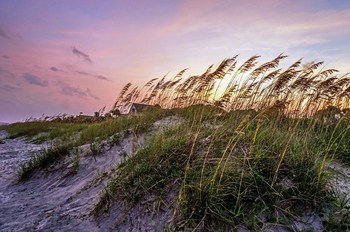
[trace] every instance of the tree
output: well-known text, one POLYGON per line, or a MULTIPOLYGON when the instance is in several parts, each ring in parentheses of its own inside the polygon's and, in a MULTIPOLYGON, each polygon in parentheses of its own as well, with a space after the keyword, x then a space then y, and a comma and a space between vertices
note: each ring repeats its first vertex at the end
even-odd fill
POLYGON ((121 114, 120 113, 119 109, 115 109, 110 112, 112 116, 117 117, 121 114))

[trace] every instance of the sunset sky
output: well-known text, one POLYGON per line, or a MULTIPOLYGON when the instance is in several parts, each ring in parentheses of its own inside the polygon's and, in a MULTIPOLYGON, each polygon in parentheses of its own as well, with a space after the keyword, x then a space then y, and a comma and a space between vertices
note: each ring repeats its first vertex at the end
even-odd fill
POLYGON ((78 114, 82 112, 89 115, 105 106, 110 107, 122 86, 129 82, 141 85, 155 77, 160 77, 169 72, 174 75, 182 69, 189 68, 187 75, 202 73, 210 64, 219 62, 225 58, 240 54, 239 58, 240 62, 252 55, 261 55, 261 62, 266 61, 283 52, 289 56, 286 62, 292 62, 303 57, 305 61, 324 60, 329 68, 337 68, 343 73, 350 71, 350 0, 344 0, 138 0, 93 1, 63 0, 52 1, 46 0, 0 0, 0 122, 12 122, 26 119, 31 116, 38 117, 43 114, 52 115, 59 113, 78 114))

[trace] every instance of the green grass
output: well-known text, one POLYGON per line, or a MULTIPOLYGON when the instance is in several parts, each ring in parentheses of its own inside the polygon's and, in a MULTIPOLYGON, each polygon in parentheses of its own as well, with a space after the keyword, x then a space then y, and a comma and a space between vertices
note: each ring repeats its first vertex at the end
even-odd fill
MULTIPOLYGON (((43 170, 64 157, 70 155, 70 150, 75 149, 84 144, 90 144, 91 155, 100 155, 103 151, 101 150, 100 143, 104 140, 109 139, 112 145, 120 142, 121 133, 129 129, 133 133, 138 134, 146 132, 153 124, 158 119, 174 114, 172 111, 157 109, 153 109, 138 115, 121 117, 117 119, 110 119, 103 122, 97 122, 90 124, 55 122, 32 122, 12 124, 6 128, 11 138, 22 136, 32 138, 39 135, 44 132, 49 132, 37 138, 33 141, 36 142, 55 139, 56 143, 57 144, 36 155, 21 167, 19 171, 19 180, 25 180, 29 178, 35 170, 43 170)), ((76 155, 72 158, 75 171, 78 169, 80 156, 76 155)))
POLYGON ((70 136, 74 134, 87 128, 90 125, 86 123, 71 123, 59 122, 41 121, 36 122, 25 122, 10 124, 4 128, 8 133, 11 139, 24 136, 31 140, 35 143, 42 143, 42 142, 66 136, 70 136))
MULTIPOLYGON (((141 134, 149 131, 155 121, 171 115, 176 115, 184 119, 181 125, 164 131, 155 132, 149 140, 148 144, 124 161, 115 171, 93 212, 97 214, 102 211, 108 211, 113 202, 121 200, 131 205, 135 205, 151 194, 157 195, 159 199, 165 200, 171 191, 177 195, 177 202, 174 206, 176 219, 173 230, 181 230, 196 227, 200 224, 209 230, 220 230, 224 228, 233 228, 240 224, 247 225, 250 230, 261 230, 263 225, 262 220, 270 223, 287 224, 294 216, 301 215, 306 209, 328 216, 324 223, 325 228, 332 229, 346 228, 348 226, 349 210, 346 205, 341 203, 338 196, 326 187, 331 175, 327 168, 327 163, 334 158, 349 165, 350 147, 349 116, 345 115, 338 121, 325 120, 317 116, 310 118, 288 118, 277 108, 271 107, 260 111, 246 110, 226 112, 212 106, 196 105, 191 107, 169 110, 155 109, 133 116, 126 116, 88 124, 76 124, 61 128, 50 129, 50 134, 45 134, 61 141, 60 145, 50 148, 39 154, 22 166, 19 175, 20 180, 26 180, 37 170, 43 170, 68 156, 75 171, 79 169, 80 158, 78 150, 79 145, 90 144, 92 154, 100 155, 99 144, 104 141, 108 141, 112 144, 119 144, 125 133, 141 134), (60 139, 74 137, 69 144, 64 144, 60 139)), ((33 136, 46 130, 55 124, 43 122, 44 127, 40 129, 40 124, 27 124, 16 125, 11 129, 22 136, 33 136)))
POLYGON ((337 198, 326 186, 330 176, 325 167, 324 158, 328 159, 342 155, 337 151, 343 146, 349 149, 349 144, 343 139, 350 135, 340 122, 330 125, 324 125, 315 119, 295 119, 287 118, 273 109, 259 112, 250 111, 234 112, 218 115, 215 111, 200 107, 199 108, 181 109, 176 112, 187 119, 181 127, 156 134, 147 145, 118 167, 115 178, 111 179, 94 210, 95 213, 109 209, 111 203, 117 199, 125 201, 132 205, 137 203, 144 197, 150 194, 155 194, 164 199, 169 193, 169 184, 178 183, 176 191, 178 195, 177 216, 184 220, 180 223, 187 228, 194 228, 200 223, 204 223, 206 228, 214 230, 243 223, 253 230, 260 230, 262 226, 261 217, 265 217, 268 222, 285 224, 296 215, 300 215, 306 209, 321 213, 327 205, 334 205, 337 198), (222 127, 206 126, 208 124, 222 127))
POLYGON ((45 169, 51 165, 56 163, 60 161, 63 157, 71 155, 70 154, 70 150, 71 152, 72 147, 69 143, 64 145, 59 145, 53 146, 41 152, 37 155, 35 156, 26 163, 22 165, 21 166, 18 174, 19 180, 19 181, 23 181, 28 179, 35 171, 45 169))
MULTIPOLYGON (((259 65, 258 56, 253 56, 237 66, 237 56, 223 60, 218 67, 210 66, 202 75, 183 77, 185 69, 172 78, 153 79, 138 90, 129 82, 122 90, 112 110, 116 110, 133 102, 141 102, 173 109, 165 111, 157 107, 137 115, 120 117, 116 119, 100 117, 89 118, 90 124, 83 123, 84 117, 71 117, 68 121, 17 123, 5 127, 11 138, 25 136, 40 142, 51 139, 72 141, 71 145, 64 144, 51 148, 35 157, 22 167, 19 177, 28 178, 36 169, 44 169, 68 155, 70 149, 75 149, 84 144, 90 144, 91 153, 96 155, 102 153, 98 145, 107 140, 112 144, 118 144, 124 134, 131 133, 138 135, 149 131, 155 121, 170 115, 177 115, 184 119, 181 126, 153 134, 148 144, 116 168, 114 173, 94 210, 96 214, 109 208, 114 201, 124 201, 134 206, 150 194, 155 194, 160 198, 167 198, 170 192, 177 193, 177 203, 174 207, 176 219, 173 230, 187 230, 198 228, 211 231, 231 229, 240 224, 244 224, 253 231, 261 231, 264 222, 287 225, 294 217, 310 210, 325 216, 324 227, 328 230, 345 230, 350 227, 349 218, 349 208, 339 195, 327 187, 332 173, 328 172, 327 164, 335 159, 350 166, 350 139, 349 90, 350 79, 347 74, 338 79, 335 75, 339 70, 323 68, 323 62, 302 63, 300 59, 286 68, 279 68, 280 62, 288 56, 281 54, 274 59, 259 65), (225 91, 218 95, 219 87, 225 91)), ((80 157, 76 155, 71 159, 76 171, 79 167, 80 157)))
POLYGON ((66 122, 44 121, 32 122, 16 123, 3 127, 9 134, 10 139, 25 136, 33 142, 38 143, 55 139, 65 138, 73 136, 77 136, 77 145, 80 145, 93 142, 98 140, 101 141, 125 130, 132 129, 136 134, 145 132, 156 120, 175 113, 170 110, 164 110, 155 108, 143 113, 132 116, 122 116, 116 119, 107 119, 101 122, 98 121, 93 123, 84 123, 74 122, 76 123, 66 122))
POLYGON ((184 169, 190 150, 191 144, 190 133, 189 135, 184 127, 180 127, 182 128, 169 130, 163 133, 159 133, 153 136, 148 146, 145 147, 140 150, 118 168, 117 178, 111 181, 102 197, 100 202, 96 209, 96 211, 100 207, 109 207, 109 203, 116 197, 119 197, 133 203, 137 203, 142 197, 156 190, 158 194, 162 195, 164 197, 167 193, 164 187, 172 181, 180 176, 184 174, 184 169))
POLYGON ((81 152, 79 148, 75 147, 71 150, 70 154, 71 152, 72 154, 71 163, 73 172, 77 173, 76 172, 78 171, 80 164, 80 154, 81 152))
POLYGON ((174 114, 173 110, 165 110, 156 108, 140 114, 126 116, 122 116, 116 119, 113 119, 98 123, 91 124, 89 127, 82 131, 80 135, 78 140, 78 144, 91 143, 95 141, 101 141, 117 134, 126 130, 130 129, 136 134, 140 134, 146 132, 153 124, 157 120, 174 114))

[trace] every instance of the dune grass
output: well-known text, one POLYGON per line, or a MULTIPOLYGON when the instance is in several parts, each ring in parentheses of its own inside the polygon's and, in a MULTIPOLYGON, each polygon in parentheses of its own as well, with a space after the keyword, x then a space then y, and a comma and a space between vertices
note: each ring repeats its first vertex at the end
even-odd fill
POLYGON ((303 62, 302 58, 284 68, 279 65, 286 60, 286 55, 281 54, 270 61, 259 64, 259 56, 253 56, 239 64, 238 55, 224 60, 216 67, 212 64, 203 74, 185 77, 186 68, 172 78, 165 77, 151 79, 142 87, 134 86, 128 82, 121 91, 113 109, 122 109, 132 102, 148 103, 153 105, 157 104, 164 108, 180 108, 198 104, 215 105, 226 111, 247 110, 255 110, 259 111, 274 106, 283 108, 284 113, 294 117, 311 116, 317 112, 333 106, 344 112, 350 108, 350 78, 348 74, 342 75, 335 69, 326 69, 323 61, 303 62))
POLYGON ((66 144, 62 145, 56 145, 44 150, 35 156, 26 163, 22 164, 19 171, 18 176, 20 181, 22 181, 26 180, 36 171, 42 169, 44 169, 60 161, 63 157, 71 155, 70 154, 71 149, 72 151, 72 146, 69 144, 66 144))
POLYGON ((148 130, 153 124, 157 120, 167 116, 173 115, 175 113, 171 110, 166 110, 155 108, 142 113, 142 114, 123 116, 116 119, 107 120, 103 122, 91 124, 89 127, 82 131, 77 142, 79 144, 90 143, 97 140, 103 140, 108 138, 121 132, 129 129, 133 131, 133 133, 138 134, 142 133, 148 130))
MULTIPOLYGON (((331 175, 328 169, 328 163, 335 159, 350 165, 349 127, 350 123, 349 107, 350 103, 350 78, 346 75, 338 77, 336 69, 325 69, 322 62, 303 63, 300 59, 284 69, 279 67, 280 62, 287 57, 281 54, 271 61, 258 65, 258 56, 253 56, 238 66, 237 56, 223 60, 215 69, 212 65, 202 75, 184 77, 185 70, 180 71, 174 78, 152 79, 141 88, 133 87, 130 82, 123 88, 111 111, 120 110, 134 102, 157 104, 168 110, 156 108, 140 114, 101 121, 89 124, 71 124, 72 131, 80 131, 73 144, 69 149, 88 143, 95 145, 129 129, 132 133, 139 134, 148 131, 156 120, 171 115, 177 115, 185 120, 177 127, 155 133, 146 145, 119 166, 100 197, 100 201, 93 210, 95 214, 108 210, 115 201, 124 201, 132 205, 139 203, 151 193, 165 199, 171 190, 177 196, 174 208, 174 221, 171 229, 178 230, 194 229, 215 230, 231 229, 242 224, 255 231, 260 231, 265 224, 280 224, 290 226, 293 219, 306 211, 315 212, 325 218, 323 223, 326 230, 350 230, 349 209, 333 189, 329 187, 331 175), (229 82, 222 82, 227 77, 229 82)), ((63 150, 58 149, 46 152, 30 161, 27 165, 22 167, 24 177, 29 176, 36 169, 46 167, 67 154, 63 145, 63 150)), ((41 126, 37 124, 29 124, 29 129, 14 127, 12 135, 32 135, 50 130, 50 122, 41 126)), ((58 136, 71 135, 69 127, 60 132, 51 131, 53 137, 58 136)))
POLYGON ((190 135, 184 126, 178 129, 172 129, 156 135, 152 137, 149 145, 140 150, 118 168, 118 173, 116 179, 110 182, 107 189, 96 208, 98 210, 103 207, 108 207, 111 200, 119 196, 125 199, 129 202, 136 203, 144 196, 156 190, 161 195, 165 197, 167 193, 164 188, 170 182, 174 179, 178 178, 183 173, 190 147, 190 135))
MULTIPOLYGON (((223 60, 215 69, 212 64, 202 75, 184 77, 186 69, 182 70, 173 78, 152 79, 140 88, 129 83, 125 85, 114 105, 114 109, 122 109, 132 102, 137 102, 160 105, 164 108, 177 108, 176 112, 187 120, 183 129, 172 130, 170 134, 156 135, 147 147, 135 154, 118 169, 115 179, 111 180, 95 209, 95 213, 109 205, 116 198, 133 202, 138 201, 146 194, 153 191, 163 196, 162 191, 169 182, 174 181, 181 183, 177 189, 178 199, 176 213, 184 227, 195 228, 199 226, 210 229, 221 228, 225 225, 235 226, 242 223, 254 230, 261 230, 264 223, 286 224, 295 215, 300 215, 305 209, 320 213, 328 203, 333 205, 335 197, 327 186, 330 175, 327 171, 327 163, 334 158, 347 163, 349 159, 349 109, 350 78, 346 75, 337 77, 338 69, 325 69, 322 62, 302 63, 301 59, 284 69, 279 67, 280 62, 287 57, 281 54, 272 60, 258 65, 259 56, 252 56, 238 66, 237 56, 223 60), (182 151, 175 154, 158 143, 172 144, 171 148, 182 151), (171 165, 162 166, 160 171, 157 165, 160 161, 171 165), (187 136, 186 143, 177 143, 187 136), (173 165, 174 156, 178 158, 173 165), (184 161, 181 157, 187 157, 184 161)), ((325 223, 331 229, 336 223, 325 223)))
MULTIPOLYGON (((284 114, 273 108, 258 112, 253 111, 233 112, 218 115, 215 109, 197 106, 186 109, 179 109, 177 113, 187 119, 181 126, 156 134, 147 145, 118 167, 115 178, 111 180, 95 208, 94 213, 109 209, 110 205, 117 199, 136 204, 151 193, 165 199, 168 195, 170 186, 174 191, 174 183, 177 183, 175 188, 178 195, 176 210, 178 220, 174 229, 194 228, 200 224, 208 229, 216 229, 243 224, 254 230, 260 230, 264 223, 288 224, 289 220, 307 210, 323 213, 328 204, 333 205, 337 198, 327 186, 330 176, 325 161, 339 155, 338 150, 340 146, 350 147, 343 135, 349 136, 349 132, 341 125, 345 120, 332 125, 323 123, 316 119, 304 119, 287 118, 284 114)), ((347 218, 341 220, 344 224, 347 218)))
POLYGON ((83 130, 90 125, 86 123, 67 123, 63 122, 43 121, 36 121, 34 122, 22 122, 11 124, 6 126, 5 129, 9 134, 9 138, 27 137, 30 140, 35 143, 40 143, 54 139, 59 138, 66 136, 67 137, 77 133, 83 130))
MULTIPOLYGON (((323 117, 303 118, 289 118, 279 108, 273 107, 260 111, 250 110, 242 110, 226 112, 212 106, 196 105, 189 107, 171 110, 157 109, 140 114, 92 124, 81 130, 74 143, 50 148, 36 156, 21 168, 19 174, 20 180, 27 180, 37 169, 44 169, 70 155, 70 151, 78 148, 81 144, 94 143, 114 136, 118 137, 120 132, 130 129, 135 133, 142 133, 150 129, 155 121, 170 115, 176 115, 184 119, 181 125, 154 134, 148 144, 122 163, 116 170, 115 177, 111 179, 94 210, 96 214, 103 210, 108 210, 116 199, 122 200, 132 205, 138 203, 150 194, 154 194, 164 199, 168 197, 170 189, 177 195, 177 203, 174 207, 176 221, 172 229, 194 228, 198 226, 214 230, 243 224, 254 230, 260 230, 265 223, 287 224, 293 217, 302 213, 305 209, 327 215, 329 223, 324 222, 327 229, 350 226, 346 221, 349 215, 345 213, 333 219, 333 212, 343 212, 337 204, 338 198, 327 186, 331 175, 328 171, 327 164, 332 158, 347 161, 350 147, 348 143, 349 133, 349 118, 346 114, 339 120, 330 122, 323 117), (326 212, 327 207, 334 210, 326 212)), ((77 153, 72 159, 79 165, 79 157, 77 153)))
MULTIPOLYGON (((145 133, 153 124, 157 120, 175 113, 171 110, 164 110, 156 108, 155 109, 151 109, 141 114, 130 116, 125 116, 115 119, 109 119, 102 122, 97 122, 89 124, 57 122, 51 122, 47 121, 41 122, 33 122, 19 123, 11 125, 6 129, 10 133, 10 137, 25 136, 29 138, 34 138, 32 141, 39 142, 55 139, 54 145, 43 152, 40 152, 26 163, 20 167, 19 176, 20 181, 28 179, 35 170, 41 170, 46 168, 63 158, 70 155, 69 149, 70 150, 76 149, 82 145, 86 144, 90 144, 91 155, 98 155, 102 153, 100 146, 100 143, 105 140, 110 140, 114 143, 117 143, 120 138, 118 138, 122 132, 128 130, 132 133, 138 134, 145 133), (49 133, 42 135, 41 133, 46 131, 49 133)), ((78 165, 77 161, 74 166, 78 165)))

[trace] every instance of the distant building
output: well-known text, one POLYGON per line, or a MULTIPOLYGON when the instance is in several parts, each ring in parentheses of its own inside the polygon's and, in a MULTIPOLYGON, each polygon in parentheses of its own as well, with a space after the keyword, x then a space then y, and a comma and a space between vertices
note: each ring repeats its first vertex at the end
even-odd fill
POLYGON ((156 106, 146 104, 136 103, 132 103, 126 113, 127 114, 132 114, 139 113, 145 110, 146 109, 152 108, 156 106))

